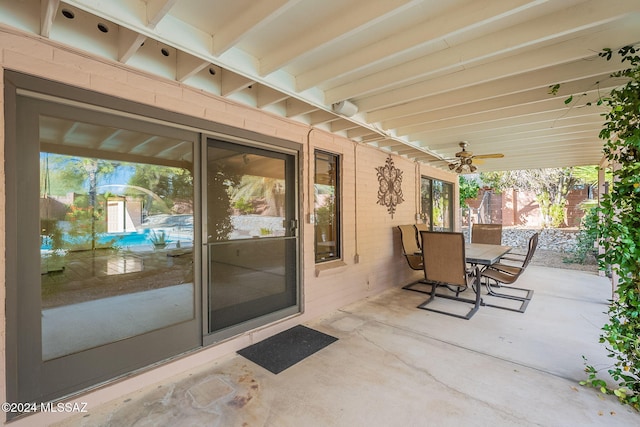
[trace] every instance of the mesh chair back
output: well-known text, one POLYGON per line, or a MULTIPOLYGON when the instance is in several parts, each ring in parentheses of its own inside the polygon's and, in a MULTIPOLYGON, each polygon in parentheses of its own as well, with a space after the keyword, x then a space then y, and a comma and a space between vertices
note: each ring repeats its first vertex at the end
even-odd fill
POLYGON ((528 250, 524 260, 522 268, 523 270, 527 267, 531 260, 536 250, 538 242, 539 233, 536 232, 530 237, 528 246, 528 250))
POLYGON ((479 243, 500 245, 502 241, 502 224, 473 224, 472 229, 471 241, 474 243, 479 243))
POLYGON ((422 260, 420 256, 415 254, 420 251, 417 240, 416 231, 413 225, 399 225, 398 228, 400 230, 402 247, 405 256, 410 267, 415 270, 419 270, 422 269, 422 260))
POLYGON ((422 250, 425 275, 425 280, 430 281, 461 286, 466 286, 467 284, 464 237, 462 233, 420 231, 423 244, 422 250))
POLYGON ((423 223, 419 223, 414 225, 417 234, 417 238, 418 244, 421 249, 422 246, 421 231, 429 231, 427 226, 428 225, 423 223))

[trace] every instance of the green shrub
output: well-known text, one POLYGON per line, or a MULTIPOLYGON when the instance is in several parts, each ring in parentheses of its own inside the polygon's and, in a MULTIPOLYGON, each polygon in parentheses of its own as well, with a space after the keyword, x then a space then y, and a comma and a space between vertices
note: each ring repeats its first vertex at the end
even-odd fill
MULTIPOLYGON (((581 383, 599 388, 604 393, 613 394, 623 403, 640 411, 640 175, 640 56, 636 55, 636 49, 628 46, 618 50, 623 62, 629 63, 631 68, 611 74, 615 77, 628 79, 625 85, 612 91, 602 102, 609 108, 599 137, 605 140, 604 153, 608 161, 616 166, 613 171, 613 185, 609 194, 604 194, 598 211, 600 219, 594 228, 605 251, 599 258, 601 267, 610 266, 617 280, 614 297, 608 309, 608 323, 603 327, 600 342, 605 344, 613 364, 607 371, 617 383, 618 387, 611 387, 603 380, 598 378, 598 371, 592 366, 587 366, 588 380, 581 383)), ((614 53, 607 48, 599 55, 609 60, 614 53)))
POLYGON ((581 221, 580 229, 576 237, 576 247, 569 257, 564 258, 564 262, 573 263, 585 264, 590 253, 594 253, 595 249, 595 243, 597 239, 597 231, 598 213, 596 207, 590 207, 586 212, 581 221))

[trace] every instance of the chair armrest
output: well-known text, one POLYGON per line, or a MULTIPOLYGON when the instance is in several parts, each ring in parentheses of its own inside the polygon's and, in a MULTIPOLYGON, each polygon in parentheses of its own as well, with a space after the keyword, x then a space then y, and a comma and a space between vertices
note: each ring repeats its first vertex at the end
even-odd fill
POLYGON ((504 256, 499 259, 504 260, 510 260, 515 261, 522 262, 525 257, 526 259, 526 254, 512 253, 514 254, 510 253, 506 256, 504 256), (513 257, 516 256, 516 258, 513 257))
POLYGON ((514 275, 518 274, 522 271, 521 267, 500 263, 493 263, 489 268, 493 269, 510 274, 514 275))
POLYGON ((508 256, 513 256, 522 257, 526 257, 527 254, 525 253, 511 252, 509 252, 505 255, 508 256))

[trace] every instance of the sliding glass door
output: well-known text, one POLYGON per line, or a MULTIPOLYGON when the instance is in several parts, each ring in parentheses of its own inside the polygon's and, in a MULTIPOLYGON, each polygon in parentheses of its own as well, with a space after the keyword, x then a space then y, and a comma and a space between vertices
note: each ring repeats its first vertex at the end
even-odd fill
POLYGON ((200 346, 202 342, 200 290, 196 277, 200 261, 193 249, 198 239, 195 217, 199 207, 195 196, 198 134, 136 119, 21 95, 17 100, 16 144, 8 151, 13 156, 8 179, 8 199, 15 216, 7 220, 17 226, 10 246, 14 251, 17 310, 11 324, 16 325, 17 357, 17 379, 10 400, 16 402, 47 401, 200 346))
POLYGON ((210 123, 8 71, 5 75, 6 260, 5 267, 6 296, 7 402, 46 402, 55 400, 215 342, 301 312, 300 291, 298 219, 299 205, 299 144, 226 127, 222 130, 236 133, 225 141, 202 136, 218 129, 210 123))
POLYGON ((225 337, 300 311, 297 272, 298 244, 296 210, 296 156, 292 153, 264 148, 209 139, 207 145, 206 170, 207 247, 205 256, 208 262, 208 298, 209 332, 215 337, 225 337))

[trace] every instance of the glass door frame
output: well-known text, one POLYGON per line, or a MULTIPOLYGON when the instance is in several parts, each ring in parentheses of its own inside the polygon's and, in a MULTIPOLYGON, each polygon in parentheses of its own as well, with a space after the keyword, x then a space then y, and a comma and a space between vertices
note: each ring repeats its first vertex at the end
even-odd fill
MULTIPOLYGON (((42 354, 41 285, 39 263, 40 232, 39 197, 39 119, 41 115, 50 115, 149 132, 157 132, 161 135, 173 136, 192 142, 194 187, 193 192, 194 214, 194 249, 200 244, 199 206, 199 132, 149 120, 142 116, 119 109, 102 108, 97 112, 87 101, 85 91, 15 73, 11 73, 11 79, 5 79, 5 100, 8 107, 6 149, 5 156, 7 167, 6 203, 7 243, 6 270, 7 303, 6 322, 7 372, 7 400, 15 402, 42 402, 53 401, 148 367, 153 364, 202 347, 201 310, 201 284, 199 251, 194 250, 193 309, 193 317, 168 326, 45 361, 42 354), (24 85, 31 90, 23 90, 24 85)), ((9 419, 17 414, 8 414, 9 419)))
MULTIPOLYGON (((202 134, 201 168, 203 177, 207 177, 207 155, 208 141, 219 141, 225 144, 235 144, 245 147, 292 157, 292 170, 287 172, 287 179, 293 179, 291 186, 293 190, 292 200, 293 206, 286 206, 287 210, 291 209, 294 223, 292 236, 296 241, 295 246, 294 267, 295 271, 293 279, 295 283, 296 301, 295 305, 252 319, 213 333, 207 333, 209 327, 208 316, 203 315, 202 326, 204 335, 203 340, 203 346, 214 344, 240 334, 289 317, 300 315, 303 311, 301 257, 303 244, 302 225, 300 220, 301 200, 301 173, 299 163, 301 152, 301 146, 292 142, 273 139, 268 143, 252 139, 234 138, 229 135, 210 134, 202 134)), ((208 231, 204 224, 207 217, 207 189, 203 178, 203 184, 201 188, 201 200, 203 224, 201 237, 202 245, 202 269, 201 273, 203 286, 202 313, 207 313, 209 309, 208 304, 208 284, 210 280, 210 272, 206 261, 209 257, 208 231)))

